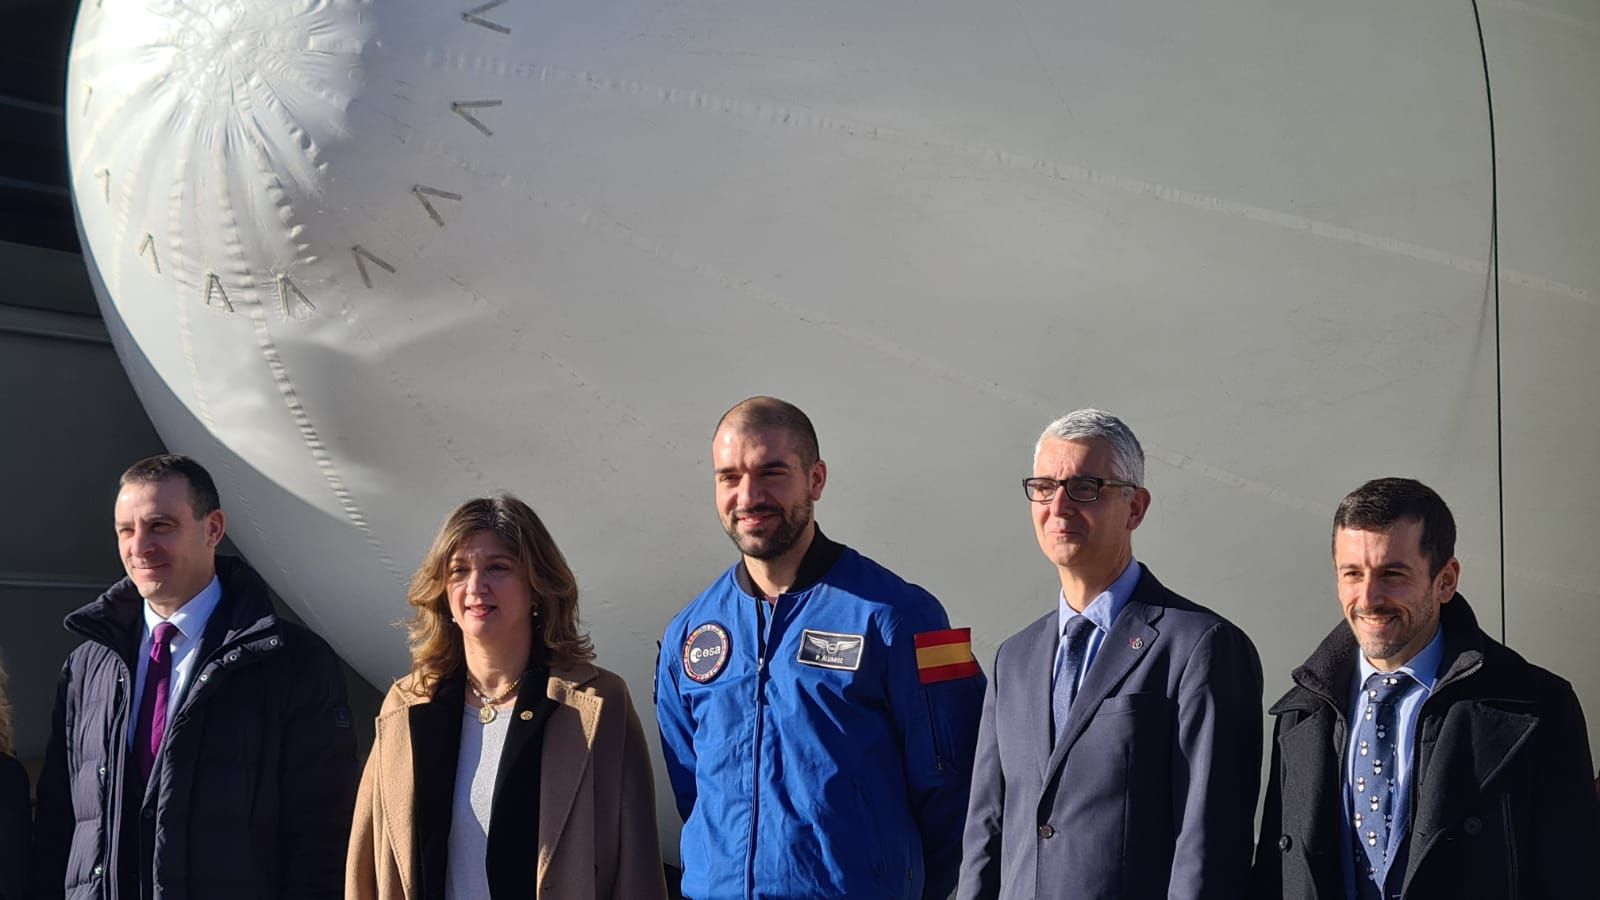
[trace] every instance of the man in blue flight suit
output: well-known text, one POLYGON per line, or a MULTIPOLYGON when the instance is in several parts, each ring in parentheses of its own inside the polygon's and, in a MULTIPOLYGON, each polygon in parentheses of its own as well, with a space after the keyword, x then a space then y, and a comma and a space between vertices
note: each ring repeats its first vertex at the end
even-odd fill
POLYGON ((827 473, 810 420, 794 405, 767 396, 739 403, 721 418, 713 438, 712 452, 718 515, 743 557, 673 619, 665 631, 658 662, 656 708, 668 773, 684 826, 681 842, 684 896, 695 899, 845 897, 946 898, 955 886, 975 740, 985 680, 971 652, 968 629, 952 629, 938 600, 857 552, 824 536, 813 521, 813 504, 821 498, 827 473))

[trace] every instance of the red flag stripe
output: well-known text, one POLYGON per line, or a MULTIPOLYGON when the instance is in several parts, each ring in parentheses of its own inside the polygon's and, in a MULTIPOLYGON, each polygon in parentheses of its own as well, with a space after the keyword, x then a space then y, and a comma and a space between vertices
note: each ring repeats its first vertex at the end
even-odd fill
POLYGON ((981 672, 978 663, 974 660, 968 662, 942 666, 919 669, 919 679, 922 684, 932 684, 952 680, 977 676, 981 672))
POLYGON ((962 627, 936 631, 919 633, 914 636, 914 644, 917 649, 955 643, 970 642, 970 627, 962 627))

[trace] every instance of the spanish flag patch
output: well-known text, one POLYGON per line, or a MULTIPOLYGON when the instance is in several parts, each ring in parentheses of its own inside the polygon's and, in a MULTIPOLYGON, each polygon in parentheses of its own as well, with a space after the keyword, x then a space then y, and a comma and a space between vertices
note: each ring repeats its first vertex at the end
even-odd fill
POLYGON ((914 641, 920 682, 925 685, 980 675, 979 666, 971 651, 970 628, 963 627, 915 634, 914 641))

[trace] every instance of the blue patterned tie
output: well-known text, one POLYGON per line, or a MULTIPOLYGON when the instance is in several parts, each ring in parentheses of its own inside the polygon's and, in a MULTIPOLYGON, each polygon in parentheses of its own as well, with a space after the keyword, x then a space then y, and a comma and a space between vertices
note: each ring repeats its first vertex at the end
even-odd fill
POLYGON ((1062 737, 1070 708, 1076 695, 1079 676, 1084 666, 1090 636, 1097 626, 1084 616, 1075 615, 1068 622, 1063 631, 1062 642, 1061 662, 1055 678, 1052 701, 1054 743, 1059 743, 1062 737))
POLYGON ((1356 881, 1360 898, 1381 898, 1391 861, 1390 848, 1397 783, 1396 721, 1400 695, 1414 680, 1404 672, 1374 674, 1365 681, 1360 714, 1356 726, 1356 754, 1351 767, 1351 819, 1354 835, 1356 881))

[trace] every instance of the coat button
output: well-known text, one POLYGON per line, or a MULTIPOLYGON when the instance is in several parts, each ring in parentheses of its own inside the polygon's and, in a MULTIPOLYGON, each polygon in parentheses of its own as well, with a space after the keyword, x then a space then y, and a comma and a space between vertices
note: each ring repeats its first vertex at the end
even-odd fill
POLYGON ((154 818, 154 810, 146 807, 141 814, 142 818, 146 820, 150 820, 154 818))
POLYGON ((100 877, 103 873, 103 866, 98 864, 93 867, 92 874, 96 877, 100 877))
POLYGON ((1483 831, 1483 821, 1478 817, 1474 816, 1470 816, 1463 821, 1462 828, 1465 834, 1470 837, 1476 837, 1481 835, 1483 831))
POLYGON ((104 778, 107 774, 107 768, 104 766, 100 766, 98 769, 98 777, 104 778))
POLYGON ((1289 835, 1285 834, 1280 837, 1278 843, 1278 847, 1281 852, 1288 852, 1291 848, 1293 844, 1292 838, 1289 835))
POLYGON ((1038 833, 1041 838, 1049 839, 1055 834, 1055 830, 1052 826, 1045 824, 1038 827, 1038 833))

